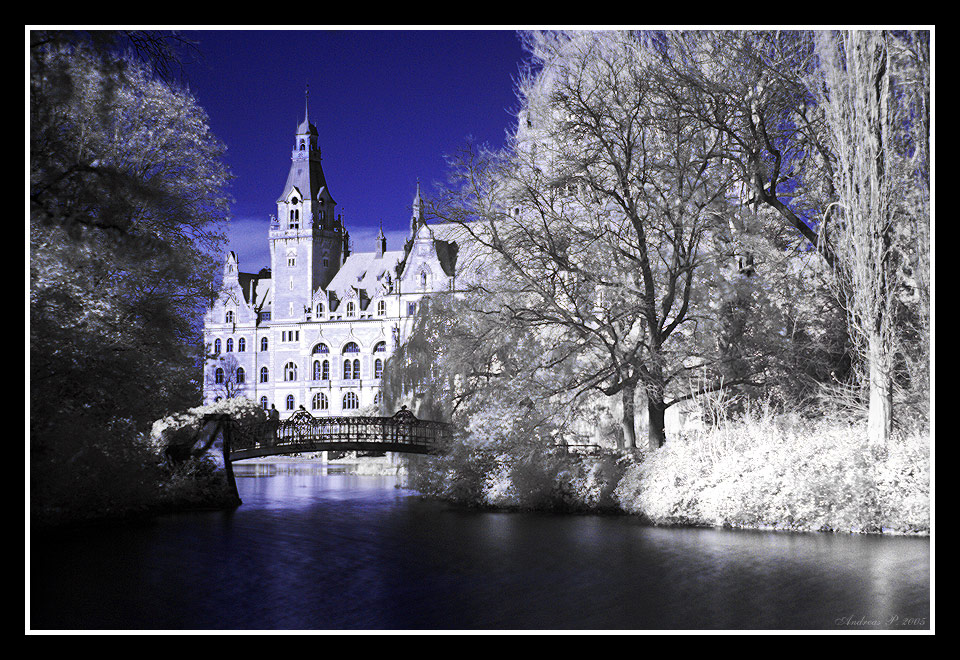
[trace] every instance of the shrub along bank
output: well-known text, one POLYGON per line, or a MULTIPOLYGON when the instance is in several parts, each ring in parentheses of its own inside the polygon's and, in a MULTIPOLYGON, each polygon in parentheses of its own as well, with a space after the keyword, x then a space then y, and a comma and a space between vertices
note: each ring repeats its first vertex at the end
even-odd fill
POLYGON ((718 428, 674 437, 656 452, 596 457, 566 456, 505 443, 485 444, 475 436, 462 439, 444 458, 411 465, 410 485, 424 494, 468 505, 500 508, 576 511, 617 511, 637 515, 654 524, 859 533, 930 534, 929 480, 930 442, 923 432, 897 433, 885 447, 873 448, 866 444, 866 425, 819 422, 784 416, 725 423, 718 428))

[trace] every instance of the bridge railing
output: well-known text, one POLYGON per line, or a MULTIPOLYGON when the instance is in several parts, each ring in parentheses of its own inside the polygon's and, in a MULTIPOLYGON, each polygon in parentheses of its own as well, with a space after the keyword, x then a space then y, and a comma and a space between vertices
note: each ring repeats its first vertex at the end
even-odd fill
POLYGON ((445 423, 418 419, 405 407, 391 417, 369 416, 338 416, 316 417, 302 408, 286 420, 268 421, 244 424, 232 423, 231 448, 232 453, 269 449, 295 451, 306 451, 328 449, 331 444, 346 444, 383 445, 386 450, 408 448, 412 451, 427 452, 440 448, 451 436, 451 426, 445 423))

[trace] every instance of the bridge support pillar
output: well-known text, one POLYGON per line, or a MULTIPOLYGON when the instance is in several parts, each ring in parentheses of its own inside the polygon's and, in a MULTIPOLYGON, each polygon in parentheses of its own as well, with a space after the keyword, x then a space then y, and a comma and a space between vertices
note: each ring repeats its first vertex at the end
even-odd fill
POLYGON ((205 415, 204 420, 203 433, 207 439, 203 446, 197 445, 200 450, 199 456, 205 456, 211 459, 222 472, 225 489, 224 498, 227 505, 239 506, 242 502, 238 492, 230 455, 232 439, 232 428, 229 415, 205 415))

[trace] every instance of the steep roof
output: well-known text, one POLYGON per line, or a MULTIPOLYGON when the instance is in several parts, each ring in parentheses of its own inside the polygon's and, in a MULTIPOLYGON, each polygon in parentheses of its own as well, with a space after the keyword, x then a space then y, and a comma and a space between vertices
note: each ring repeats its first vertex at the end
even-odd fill
POLYGON ((305 196, 309 195, 309 199, 317 199, 323 193, 332 200, 332 197, 326 187, 325 179, 320 162, 319 156, 315 157, 311 154, 308 158, 293 160, 283 190, 281 198, 289 194, 292 187, 296 187, 300 192, 300 194, 305 196))
POLYGON ((359 292, 366 292, 366 297, 370 298, 374 297, 386 273, 390 271, 391 277, 395 277, 395 267, 404 257, 404 251, 386 251, 379 259, 376 252, 360 253, 354 253, 349 256, 325 289, 329 292, 336 292, 338 299, 344 299, 352 288, 359 292))

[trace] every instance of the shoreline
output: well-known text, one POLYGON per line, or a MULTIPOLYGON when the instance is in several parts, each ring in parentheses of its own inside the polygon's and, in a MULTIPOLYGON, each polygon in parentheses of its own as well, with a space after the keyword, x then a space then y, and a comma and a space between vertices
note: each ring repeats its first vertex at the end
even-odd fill
MULTIPOLYGON (((896 538, 931 538, 931 531, 902 532, 891 530, 879 531, 839 530, 830 528, 818 529, 797 529, 772 525, 755 526, 726 524, 720 525, 693 521, 656 523, 643 515, 626 511, 619 507, 607 506, 593 508, 580 506, 554 506, 536 507, 506 506, 475 502, 465 502, 424 494, 411 487, 398 483, 396 487, 416 493, 416 497, 443 503, 468 511, 504 513, 542 513, 555 515, 602 516, 631 517, 644 526, 667 529, 699 529, 806 534, 854 535, 896 538)), ((163 515, 234 510, 243 505, 231 502, 217 503, 194 502, 176 503, 167 502, 124 511, 54 522, 36 520, 31 513, 30 531, 39 535, 58 534, 79 530, 147 523, 163 515)), ((311 464, 316 467, 336 470, 325 476, 346 475, 364 477, 393 476, 402 477, 406 466, 389 464, 393 471, 357 471, 353 469, 361 465, 356 459, 331 462, 316 457, 294 456, 261 457, 239 461, 233 465, 257 465, 266 464, 300 466, 311 464)), ((381 462, 368 467, 389 467, 381 462)))

